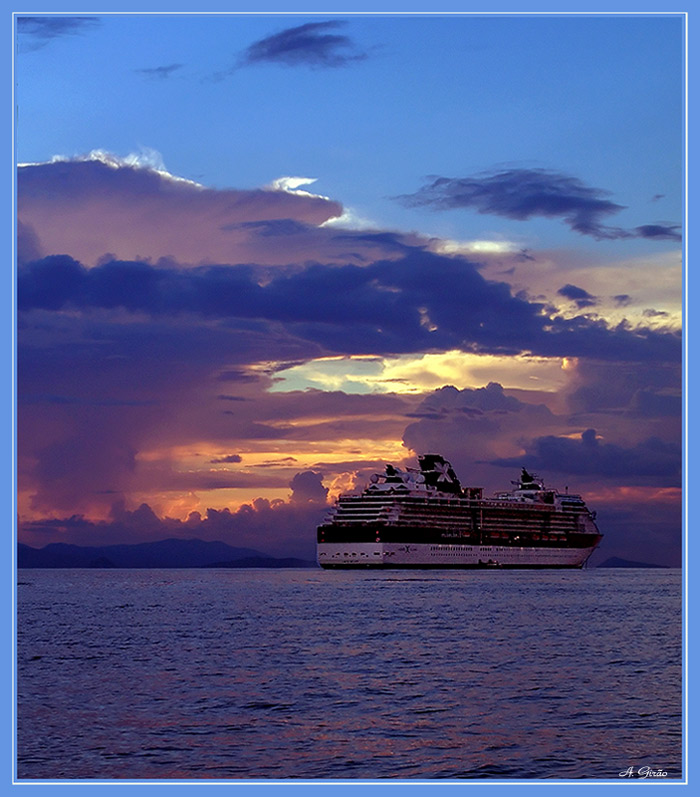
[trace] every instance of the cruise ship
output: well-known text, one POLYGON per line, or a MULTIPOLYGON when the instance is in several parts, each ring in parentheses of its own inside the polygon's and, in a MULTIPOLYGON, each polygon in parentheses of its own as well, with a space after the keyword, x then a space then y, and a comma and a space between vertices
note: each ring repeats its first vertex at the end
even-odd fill
POLYGON ((519 480, 512 482, 513 489, 485 498, 481 487, 462 487, 450 463, 437 453, 419 456, 419 468, 401 469, 388 464, 384 474, 375 474, 361 494, 343 494, 317 531, 317 559, 322 568, 583 568, 602 538, 595 521, 595 513, 590 511, 580 495, 546 488, 543 481, 523 468, 519 480))

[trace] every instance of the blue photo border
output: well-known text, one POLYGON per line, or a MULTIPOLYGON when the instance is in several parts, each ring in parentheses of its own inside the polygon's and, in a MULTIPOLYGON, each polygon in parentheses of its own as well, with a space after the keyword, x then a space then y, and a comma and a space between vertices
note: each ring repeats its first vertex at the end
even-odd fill
POLYGON ((416 0, 386 0, 378 7, 374 2, 321 2, 313 0, 301 4, 269 0, 261 8, 254 2, 243 3, 212 0, 203 9, 193 9, 192 4, 181 0, 150 2, 146 9, 138 2, 103 3, 98 0, 83 8, 67 12, 65 4, 47 1, 24 10, 16 7, 5 12, 12 29, 7 64, 9 76, 5 83, 7 105, 12 115, 7 141, 11 163, 11 191, 6 196, 8 208, 6 231, 12 266, 7 277, 8 314, 5 322, 5 343, 2 363, 8 384, 2 398, 7 420, 2 429, 5 456, 0 474, 8 492, 6 499, 12 533, 8 560, 10 597, 3 621, 12 644, 1 665, 6 687, 1 738, 8 767, 0 767, 0 785, 39 793, 50 787, 79 790, 83 786, 109 789, 108 794, 127 789, 129 794, 146 793, 154 786, 177 786, 187 791, 222 786, 256 796, 283 788, 285 794, 306 795, 309 788, 335 789, 371 791, 405 789, 411 794, 425 794, 439 788, 475 789, 491 797, 516 787, 519 793, 540 794, 540 788, 551 786, 560 789, 596 789, 596 795, 627 787, 686 788, 694 782, 694 770, 688 748, 692 711, 688 689, 689 667, 693 650, 688 634, 691 618, 691 595, 688 590, 692 551, 689 529, 692 515, 688 489, 693 449, 693 429, 689 423, 689 397, 694 383, 690 364, 690 347, 693 331, 690 309, 692 297, 688 275, 688 247, 691 239, 689 188, 692 162, 688 158, 688 129, 692 130, 695 116, 692 100, 692 58, 688 58, 690 34, 696 19, 687 2, 679 8, 663 9, 659 2, 621 0, 611 8, 609 3, 548 2, 530 3, 507 1, 490 8, 487 2, 443 0, 432 10, 416 0), (16 396, 15 229, 14 46, 14 16, 29 13, 135 14, 230 13, 276 15, 342 14, 348 16, 363 14, 394 16, 406 14, 426 15, 483 13, 497 15, 525 14, 538 15, 683 15, 685 23, 686 71, 685 80, 686 116, 684 128, 685 210, 685 232, 683 250, 684 374, 683 419, 684 465, 683 625, 684 703, 683 781, 664 782, 630 781, 453 781, 170 781, 17 781, 15 765, 15 685, 16 529, 16 396))

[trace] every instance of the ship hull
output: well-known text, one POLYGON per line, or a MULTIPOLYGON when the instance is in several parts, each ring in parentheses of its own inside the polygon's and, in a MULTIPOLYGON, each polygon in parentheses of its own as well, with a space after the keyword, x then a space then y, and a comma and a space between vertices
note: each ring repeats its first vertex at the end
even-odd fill
POLYGON ((537 569, 581 569, 597 546, 598 538, 588 546, 575 548, 565 547, 553 547, 446 544, 394 543, 357 543, 318 543, 318 564, 325 569, 537 569))

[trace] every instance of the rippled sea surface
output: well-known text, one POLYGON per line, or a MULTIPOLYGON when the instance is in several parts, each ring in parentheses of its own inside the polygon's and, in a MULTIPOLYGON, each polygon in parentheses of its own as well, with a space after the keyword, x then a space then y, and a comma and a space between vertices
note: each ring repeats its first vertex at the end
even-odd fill
POLYGON ((296 779, 579 778, 616 779, 627 767, 663 769, 670 779, 681 777, 681 573, 676 570, 596 569, 579 571, 328 572, 317 570, 20 570, 18 578, 17 675, 17 774, 20 779, 296 779))

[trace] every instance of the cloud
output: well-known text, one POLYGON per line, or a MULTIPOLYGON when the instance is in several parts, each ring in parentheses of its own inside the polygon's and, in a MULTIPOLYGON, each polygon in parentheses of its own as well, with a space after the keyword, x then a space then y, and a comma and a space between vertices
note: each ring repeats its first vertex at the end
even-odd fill
POLYGON ((18 173, 18 218, 23 225, 24 235, 21 241, 20 260, 27 260, 37 254, 69 254, 87 264, 97 263, 107 252, 120 259, 159 259, 168 256, 181 263, 221 263, 244 262, 254 258, 256 262, 279 262, 281 256, 277 242, 271 239, 265 248, 260 241, 260 227, 245 225, 290 223, 299 235, 285 247, 285 253, 297 252, 302 259, 309 256, 318 237, 330 238, 333 233, 317 229, 320 224, 343 213, 341 204, 307 192, 266 189, 250 190, 222 190, 206 188, 194 182, 167 173, 158 152, 148 151, 121 159, 98 151, 80 159, 57 159, 50 163, 20 166, 18 173))
POLYGON ((27 49, 35 50, 45 46, 53 40, 65 36, 82 34, 102 23, 98 17, 54 16, 18 16, 17 21, 17 33, 27 39, 27 49))
POLYGON ((187 539, 196 538, 211 541, 222 541, 234 547, 252 548, 273 556, 293 556, 313 561, 315 557, 315 531, 327 509, 326 505, 317 501, 288 501, 259 498, 248 504, 244 504, 236 510, 208 508, 203 516, 198 512, 192 512, 186 520, 168 517, 159 517, 148 504, 144 503, 134 510, 127 510, 120 501, 113 504, 109 518, 101 521, 93 521, 81 515, 25 522, 20 525, 19 532, 20 539, 27 544, 42 547, 48 543, 68 541, 74 544, 96 546, 122 543, 136 543, 173 538, 187 539))
POLYGON ((292 491, 291 502, 304 504, 308 503, 325 504, 327 499, 328 489, 322 484, 323 474, 310 470, 296 474, 290 483, 292 491))
POLYGON ((525 220, 536 217, 558 218, 568 224, 573 231, 599 239, 613 239, 637 237, 680 240, 679 225, 643 225, 631 231, 604 225, 604 219, 625 209, 607 198, 610 192, 586 185, 578 178, 554 171, 542 169, 508 169, 502 171, 486 172, 467 178, 433 177, 430 182, 416 193, 397 197, 406 205, 415 207, 426 206, 441 210, 471 208, 482 214, 492 214, 518 220, 525 220))
POLYGON ((571 319, 546 314, 542 305, 511 294, 507 284, 486 281, 468 260, 436 255, 420 249, 409 249, 409 254, 394 261, 380 260, 365 266, 346 265, 329 268, 316 263, 274 276, 263 284, 253 266, 214 266, 183 269, 129 261, 110 261, 89 270, 70 257, 56 255, 22 266, 18 278, 18 306, 20 310, 117 309, 159 317, 193 313, 211 319, 237 319, 281 325, 291 335, 323 346, 328 354, 398 354, 413 351, 458 349, 486 353, 516 354, 525 352, 543 356, 593 356, 609 359, 676 361, 681 350, 678 334, 641 328, 609 327, 603 322, 579 316, 571 319))
POLYGON ((233 454, 209 460, 213 464, 224 463, 239 463, 242 461, 242 457, 237 454, 233 454))
POLYGON ((407 425, 403 437, 405 446, 416 453, 437 452, 446 456, 459 472, 475 477, 497 489, 501 478, 492 468, 531 466, 546 477, 552 472, 585 476, 584 483, 612 484, 675 485, 679 476, 681 447, 679 423, 680 413, 679 374, 671 369, 657 369, 600 363, 578 363, 576 369, 568 368, 576 402, 581 402, 585 395, 591 415, 571 414, 559 403, 557 413, 536 402, 539 394, 528 397, 527 392, 518 392, 527 400, 521 400, 495 382, 484 388, 459 390, 451 386, 432 391, 409 416, 416 420, 407 425), (582 426, 590 418, 595 419, 598 431, 582 426), (596 389, 596 383, 609 388, 607 393, 596 389), (666 382, 674 388, 662 387, 666 382))
POLYGON ((598 302, 597 298, 586 291, 586 290, 571 284, 566 284, 556 292, 570 300, 576 304, 579 309, 595 306, 598 302))
POLYGON ((263 63, 281 63, 289 66, 340 67, 367 58, 366 54, 356 49, 355 45, 349 37, 330 32, 347 25, 345 21, 314 22, 287 29, 258 41, 249 46, 242 57, 241 62, 248 65, 263 63))
POLYGON ((627 484, 646 483, 650 477, 654 485, 671 486, 680 486, 682 452, 679 444, 672 442, 665 442, 655 437, 647 438, 631 446, 626 447, 618 444, 601 442, 594 429, 588 429, 578 438, 547 436, 537 438, 528 445, 524 456, 492 460, 491 464, 502 467, 516 467, 520 465, 537 470, 600 477, 622 481, 627 484))
POLYGON ((634 228, 633 232, 633 236, 642 238, 664 240, 682 241, 682 237, 681 233, 682 225, 660 224, 648 224, 634 228))
POLYGON ((142 74, 146 77, 160 79, 166 79, 171 77, 173 73, 182 68, 183 64, 175 63, 176 64, 165 65, 152 68, 144 68, 135 70, 138 74, 142 74))
POLYGON ((471 484, 478 483, 489 485, 494 489, 502 488, 500 473, 493 474, 484 464, 506 452, 514 454, 519 450, 518 439, 530 429, 559 431, 566 423, 557 417, 543 404, 527 403, 507 394, 499 383, 489 383, 485 388, 459 390, 452 386, 445 386, 428 394, 411 415, 415 420, 407 425, 403 434, 403 441, 406 448, 418 454, 429 452, 440 453, 452 463, 457 473, 471 484))

